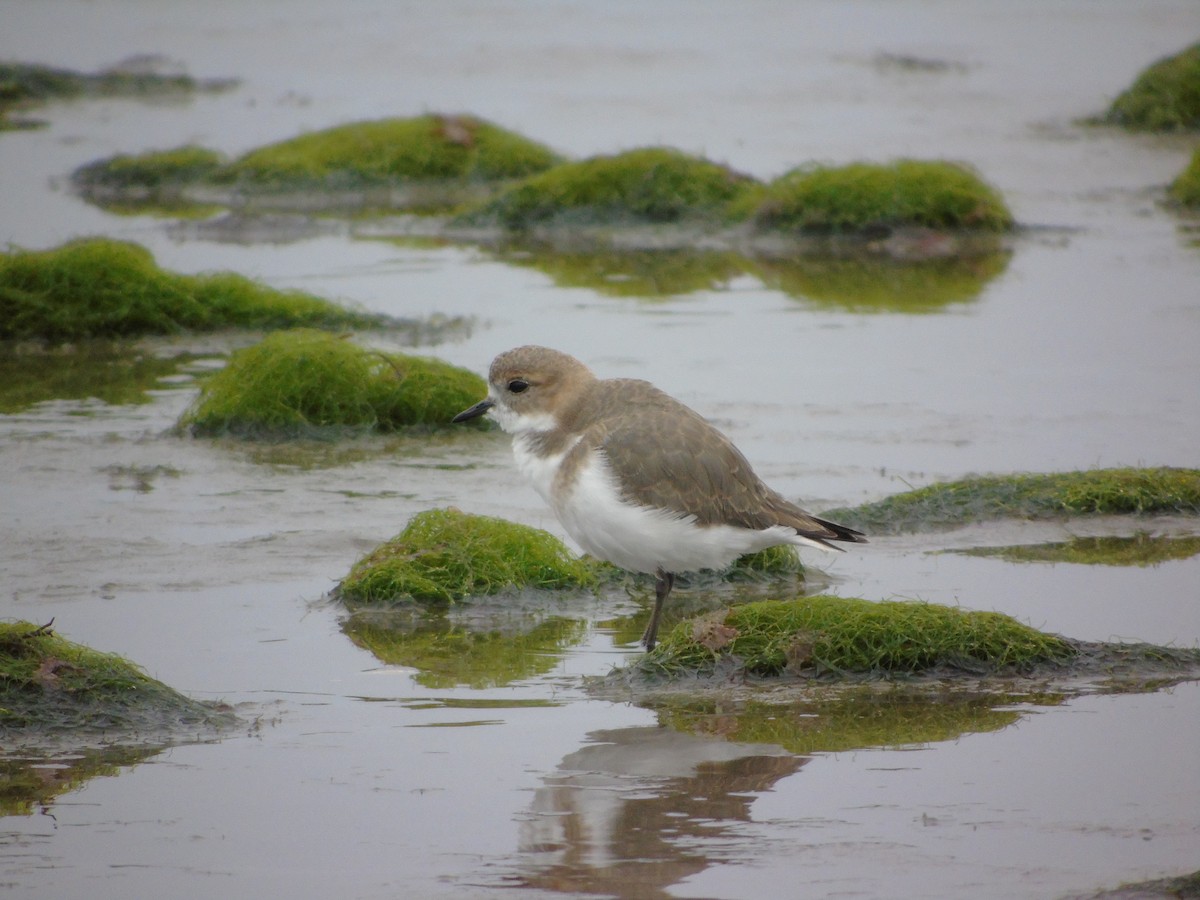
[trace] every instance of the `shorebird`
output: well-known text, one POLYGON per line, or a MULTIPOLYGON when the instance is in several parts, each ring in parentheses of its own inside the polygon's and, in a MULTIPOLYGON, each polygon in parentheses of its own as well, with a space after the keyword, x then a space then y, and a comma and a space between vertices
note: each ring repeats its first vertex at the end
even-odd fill
POLYGON ((599 379, 576 358, 546 347, 524 346, 500 354, 490 365, 488 397, 452 418, 457 423, 487 414, 511 435, 517 467, 549 505, 565 530, 585 552, 629 571, 655 575, 655 606, 642 639, 647 649, 655 647, 660 616, 678 573, 727 567, 741 555, 784 544, 839 551, 830 541, 865 543, 862 533, 812 515, 765 485, 731 441, 697 413, 643 379, 599 379))

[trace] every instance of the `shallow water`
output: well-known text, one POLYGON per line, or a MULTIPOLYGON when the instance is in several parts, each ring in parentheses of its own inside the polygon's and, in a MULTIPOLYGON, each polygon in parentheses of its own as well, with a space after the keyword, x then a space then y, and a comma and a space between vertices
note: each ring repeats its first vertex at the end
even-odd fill
MULTIPOLYGON (((1184 167, 1193 142, 1078 127, 1149 63, 1191 41, 1200 19, 1192 2, 901 2, 709 3, 314 4, 8 3, 0 3, 0 57, 92 70, 137 53, 161 53, 198 77, 240 77, 239 90, 163 105, 114 100, 58 104, 36 111, 48 128, 0 135, 0 240, 36 249, 89 233, 140 241, 170 270, 227 269, 401 316, 466 316, 471 325, 422 350, 481 372, 496 351, 531 341, 576 353, 603 375, 648 377, 720 423, 774 486, 815 510, 858 503, 931 481, 976 472, 1051 471, 1122 464, 1195 466, 1200 434, 1200 255, 1193 232, 1157 203, 1162 186, 1184 167), (865 307, 822 281, 734 268, 691 292, 645 300, 574 281, 553 266, 480 248, 376 239, 332 221, 311 234, 236 241, 148 216, 115 216, 81 202, 64 187, 70 170, 97 157, 197 142, 229 153, 347 120, 430 111, 471 111, 576 156, 665 142, 767 178, 805 161, 937 157, 968 160, 1007 196, 1026 231, 965 296, 914 313, 865 307)), ((445 504, 560 531, 532 491, 517 481, 503 435, 462 433, 294 449, 181 439, 166 433, 193 395, 189 366, 137 406, 59 399, 0 416, 0 615, 47 621, 72 640, 127 655, 176 689, 239 704, 245 732, 130 759, 0 824, 0 880, 13 896, 466 896, 496 892, 737 898, 776 895, 1051 897, 1196 870, 1200 831, 1200 684, 1143 692, 945 698, 949 721, 932 731, 907 707, 868 737, 839 730, 841 708, 783 706, 776 719, 733 698, 701 715, 588 694, 584 680, 633 658, 644 591, 573 599, 559 614, 580 621, 543 664, 477 686, 382 662, 347 639, 339 610, 321 599, 361 554, 398 532, 413 512, 445 504)), ((1200 640, 1200 557, 1134 568, 1015 562, 926 551, 1062 541, 1076 534, 1197 533, 1194 520, 1105 521, 977 526, 943 534, 882 538, 834 559, 811 559, 837 593, 872 598, 910 597, 1000 611, 1071 638, 1193 644, 1200 640)), ((205 360, 226 345, 218 338, 182 344, 205 360)), ((552 612, 533 608, 496 628, 523 628, 552 612)))

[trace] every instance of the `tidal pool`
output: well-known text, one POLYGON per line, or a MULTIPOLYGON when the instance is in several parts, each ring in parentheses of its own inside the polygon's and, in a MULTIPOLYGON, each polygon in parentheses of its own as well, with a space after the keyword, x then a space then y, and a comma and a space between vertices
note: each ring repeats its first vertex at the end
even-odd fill
MULTIPOLYGON (((816 512, 971 473, 1046 472, 1103 466, 1196 466, 1200 434, 1200 251, 1186 222, 1160 205, 1163 187, 1187 164, 1195 138, 1138 136, 1080 126, 1153 61, 1194 41, 1200 19, 1191 0, 1122 3, 813 2, 509 3, 270 2, 183 7, 133 0, 104 4, 0 2, 0 57, 94 70, 137 54, 160 54, 198 78, 240 78, 236 90, 163 104, 89 99, 39 108, 45 129, 0 134, 0 241, 38 250, 90 233, 140 242, 173 271, 228 270, 393 315, 460 322, 417 349, 482 373, 496 352, 530 341, 570 351, 605 376, 647 377, 718 422, 772 485, 816 512), (432 111, 474 113, 575 157, 664 143, 769 179, 801 163, 946 157, 971 163, 1006 196, 1024 230, 980 265, 896 269, 848 264, 749 266, 720 254, 648 264, 382 236, 378 223, 295 216, 191 221, 102 211, 69 192, 68 173, 99 157, 197 143, 230 153, 352 120, 432 111)), ((186 356, 166 377, 90 400, 77 391, 18 396, 0 417, 0 616, 46 622, 76 642, 125 655, 186 694, 233 703, 245 726, 219 742, 1 749, 10 797, 0 810, 0 882, 11 897, 247 896, 348 897, 592 896, 746 898, 767 896, 1064 897, 1200 869, 1200 682, 1110 692, 1099 685, 948 686, 932 698, 885 691, 652 698, 596 694, 588 681, 632 659, 650 591, 636 585, 555 604, 517 602, 500 618, 459 611, 437 626, 493 646, 524 632, 523 660, 441 667, 399 647, 325 598, 360 555, 398 533, 414 512, 445 505, 562 532, 514 470, 503 434, 455 432, 296 445, 182 438, 169 431, 195 394, 195 378, 244 337, 148 342, 145 359, 186 356)), ((810 558, 812 585, 849 596, 921 599, 1003 612, 1072 638, 1194 645, 1200 640, 1200 555, 1124 567, 935 552, 1136 535, 1194 538, 1195 519, 1108 519, 998 524, 879 539, 835 558, 810 558)))

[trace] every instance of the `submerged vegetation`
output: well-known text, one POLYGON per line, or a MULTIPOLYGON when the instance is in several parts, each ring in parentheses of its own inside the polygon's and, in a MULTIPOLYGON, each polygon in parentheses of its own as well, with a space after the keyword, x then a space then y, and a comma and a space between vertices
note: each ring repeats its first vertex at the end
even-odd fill
POLYGON ((930 485, 858 507, 825 511, 824 515, 847 525, 879 534, 947 527, 1002 518, 1040 519, 1079 515, 1128 514, 1200 514, 1200 469, 1164 468, 1117 468, 1053 474, 1026 474, 976 477, 930 485))
POLYGON ((1115 99, 1100 121, 1137 131, 1191 131, 1200 129, 1200 44, 1195 44, 1177 54, 1157 61, 1141 73, 1132 85, 1115 99))
POLYGON ((866 232, 904 227, 1001 231, 1012 228, 1013 218, 999 193, 966 167, 954 163, 905 159, 889 164, 856 163, 842 166, 806 165, 793 170, 767 185, 752 214, 756 226, 762 229, 821 234, 866 232))
POLYGON ((36 122, 13 120, 10 113, 25 110, 56 99, 70 99, 88 96, 101 97, 142 97, 183 96, 199 90, 225 90, 237 83, 232 80, 199 81, 184 74, 165 74, 154 71, 155 58, 138 59, 92 74, 41 65, 0 61, 0 130, 36 126, 36 122))
POLYGON ((472 595, 483 595, 527 588, 548 589, 592 589, 600 582, 596 563, 575 556, 559 539, 545 531, 496 518, 469 514, 453 508, 429 510, 415 515, 402 532, 357 561, 335 592, 347 605, 420 603, 448 604, 472 595))
POLYGON ((669 673, 712 671, 722 658, 732 658, 750 675, 771 676, 786 672, 805 676, 911 674, 941 669, 980 673, 1027 670, 1041 664, 1067 662, 1076 652, 1067 640, 1037 631, 1001 613, 967 611, 928 603, 889 601, 874 603, 863 599, 818 595, 789 600, 751 603, 682 623, 670 631, 640 665, 643 671, 669 673))
POLYGON ((90 338, 118 338, 234 328, 272 328, 304 325, 329 328, 380 327, 391 321, 383 317, 349 310, 317 297, 295 291, 278 291, 236 274, 182 275, 160 269, 149 251, 136 244, 101 238, 75 240, 52 250, 0 253, 0 340, 33 340, 56 344, 90 338))
POLYGON ((223 706, 195 701, 151 678, 135 665, 117 655, 99 652, 59 637, 49 625, 39 626, 19 621, 0 624, 0 735, 31 730, 47 734, 61 731, 158 732, 181 728, 214 728, 233 724, 234 716, 223 706))
POLYGON ((409 426, 448 425, 453 416, 486 392, 486 382, 472 372, 435 359, 367 350, 349 341, 348 337, 306 328, 273 333, 254 346, 234 352, 227 366, 208 379, 192 406, 183 414, 178 425, 200 435, 229 434, 251 437, 291 437, 320 434, 329 430, 370 430, 388 432, 409 426))

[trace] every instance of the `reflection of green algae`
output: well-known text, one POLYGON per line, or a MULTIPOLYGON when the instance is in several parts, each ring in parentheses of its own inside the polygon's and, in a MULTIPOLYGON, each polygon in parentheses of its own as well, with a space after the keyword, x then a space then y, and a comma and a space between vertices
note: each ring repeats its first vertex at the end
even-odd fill
POLYGON ((147 70, 144 65, 117 66, 92 75, 43 65, 0 62, 0 131, 16 127, 30 127, 34 122, 11 120, 8 115, 13 110, 25 109, 57 99, 68 99, 86 96, 103 97, 142 97, 185 96, 197 91, 225 90, 237 83, 231 80, 198 81, 184 74, 162 74, 147 70))
POLYGON ((677 625, 641 663, 645 671, 669 674, 712 670, 722 658, 735 658, 748 673, 758 675, 799 674, 882 675, 919 673, 940 668, 978 673, 1028 669, 1040 664, 1065 661, 1075 655, 1075 648, 1062 638, 1037 631, 1001 613, 970 611, 927 603, 890 601, 874 603, 863 599, 818 595, 789 600, 751 603, 677 625))
POLYGON ((764 283, 790 296, 807 300, 821 307, 844 309, 857 313, 874 312, 925 313, 942 310, 950 304, 970 302, 980 295, 988 283, 1004 271, 1011 255, 1006 252, 912 261, 904 261, 865 255, 842 257, 808 255, 788 260, 761 260, 756 264, 757 273, 764 283))
POLYGON ((940 161, 902 160, 889 164, 854 163, 841 166, 806 165, 796 168, 767 185, 754 210, 754 224, 765 230, 823 234, 856 232, 903 227, 1000 231, 1011 229, 1013 219, 1000 194, 966 166, 940 161))
POLYGON ((1136 131, 1182 131, 1200 129, 1200 44, 1196 44, 1172 56, 1161 59, 1142 72, 1131 86, 1115 99, 1101 121, 1136 131))
POLYGON ((46 350, 39 347, 19 346, 0 354, 0 413, 15 413, 49 400, 76 400, 93 398, 109 404, 140 404, 151 402, 150 391, 164 387, 160 380, 176 373, 196 357, 188 355, 160 358, 141 348, 105 342, 88 342, 70 347, 46 350))
POLYGON ((75 240, 52 250, 0 253, 0 339, 41 340, 56 344, 88 338, 112 338, 233 328, 324 327, 381 327, 391 322, 385 317, 351 311, 314 296, 294 291, 280 292, 236 274, 182 275, 161 269, 147 249, 135 244, 100 238, 75 240))
POLYGON ((551 248, 506 248, 502 255, 506 262, 534 268, 549 275, 557 286, 590 288, 608 296, 653 298, 682 295, 699 291, 722 290, 748 267, 743 257, 731 252, 676 250, 657 250, 577 252, 558 252, 551 248))
POLYGON ((118 775, 123 768, 130 767, 162 752, 163 747, 135 745, 111 745, 102 747, 58 752, 32 750, 11 752, 0 758, 0 816, 29 815, 52 804, 54 798, 77 789, 93 778, 118 775))
POLYGON ((218 211, 221 207, 193 202, 185 198, 182 192, 185 187, 211 177, 223 164, 220 154, 205 148, 190 145, 163 151, 155 151, 137 155, 119 155, 83 166, 72 174, 72 183, 87 199, 109 212, 120 215, 152 215, 175 218, 204 218, 218 211))
POLYGON ((880 747, 893 747, 953 740, 967 733, 998 731, 1018 721, 1021 712, 1004 707, 1029 698, 953 692, 936 693, 898 689, 883 691, 863 687, 817 698, 799 700, 785 704, 754 701, 728 701, 709 698, 668 698, 651 702, 666 726, 697 734, 718 736, 734 742, 774 744, 796 754, 824 753, 880 747))
POLYGON ((462 686, 478 689, 503 686, 552 671, 558 664, 564 650, 581 640, 586 631, 586 621, 556 617, 546 619, 528 630, 513 633, 508 629, 483 630, 436 621, 413 624, 406 618, 392 621, 375 611, 359 611, 343 623, 343 632, 358 646, 368 650, 383 663, 413 667, 419 670, 416 681, 427 688, 440 689, 462 686))
POLYGON ((0 734, 75 732, 85 731, 130 732, 181 728, 214 728, 233 723, 233 715, 217 705, 195 701, 148 676, 135 665, 113 654, 102 653, 58 637, 48 626, 37 627, 26 622, 0 623, 0 734))
POLYGON ((727 167, 670 148, 652 147, 562 164, 528 178, 502 193, 499 197, 463 214, 461 221, 467 224, 498 224, 510 230, 524 230, 540 224, 668 223, 698 220, 727 221, 731 202, 754 189, 758 182, 727 167))
POLYGON ((174 188, 209 177, 222 165, 222 157, 215 151, 192 145, 161 151, 154 151, 136 155, 123 154, 83 166, 73 174, 72 179, 79 188, 90 189, 104 187, 116 189, 136 187, 151 192, 174 188))
POLYGON ((1166 468, 1115 468, 1063 473, 975 477, 923 487, 858 507, 825 511, 824 516, 876 534, 944 527, 1008 517, 1037 519, 1081 515, 1112 514, 1200 514, 1200 469, 1166 468))
POLYGON ((1154 566, 1167 561, 1185 559, 1200 553, 1200 536, 1175 537, 1153 536, 1143 531, 1133 536, 1075 537, 1066 542, 998 547, 982 547, 948 551, 973 556, 996 557, 1013 562, 1036 562, 1118 566, 1154 566))
POLYGON ((597 568, 588 560, 577 558, 559 539, 542 530, 495 518, 470 514, 451 508, 430 510, 417 514, 400 534, 357 561, 337 589, 338 597, 349 605, 405 603, 451 603, 470 596, 524 588, 552 589, 591 588, 597 584, 597 568))
POLYGON ((1184 170, 1172 183, 1169 189, 1170 197, 1183 206, 1188 208, 1200 207, 1200 147, 1194 151, 1188 166, 1184 170))
POLYGON ((273 333, 254 346, 234 352, 227 366, 207 381, 193 405, 181 416, 179 426, 200 434, 232 434, 251 437, 294 436, 340 429, 390 431, 409 426, 449 425, 454 414, 469 405, 487 390, 483 379, 471 372, 436 359, 369 351, 339 336, 308 328, 273 333))

